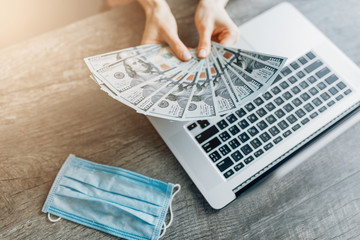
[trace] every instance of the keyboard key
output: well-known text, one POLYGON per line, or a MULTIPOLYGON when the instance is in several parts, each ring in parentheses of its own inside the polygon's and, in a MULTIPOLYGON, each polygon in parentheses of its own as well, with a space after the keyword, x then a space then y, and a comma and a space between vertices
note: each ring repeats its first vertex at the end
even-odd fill
POLYGON ((316 106, 318 106, 322 104, 322 101, 318 98, 316 98, 312 100, 312 103, 316 106))
POLYGON ((292 103, 297 107, 301 105, 302 103, 302 101, 298 98, 296 98, 292 100, 292 103))
POLYGON ((221 161, 217 164, 216 165, 221 172, 225 171, 227 169, 233 165, 234 164, 232 160, 228 157, 226 158, 225 159, 221 161))
POLYGON ((329 99, 330 97, 331 96, 327 93, 325 92, 321 94, 320 97, 325 101, 329 99))
POLYGON ((308 52, 306 55, 310 60, 314 59, 316 57, 312 52, 308 52))
POLYGON ((246 155, 250 154, 253 150, 247 143, 245 146, 241 147, 241 151, 242 151, 244 155, 246 155))
POLYGON ((215 151, 210 154, 209 155, 209 156, 213 162, 214 162, 218 161, 221 157, 221 156, 218 151, 215 151))
POLYGON ((318 90, 314 87, 312 87, 309 91, 313 96, 317 94, 318 92, 318 90))
POLYGON ((229 129, 228 127, 229 132, 233 135, 235 135, 240 132, 240 129, 235 125, 231 126, 229 129))
POLYGON ((249 123, 244 119, 240 121, 239 121, 238 125, 239 125, 241 129, 244 129, 249 126, 249 123))
POLYGON ((283 120, 281 121, 277 124, 280 128, 282 130, 286 129, 289 125, 288 124, 286 121, 283 120))
POLYGON ((270 125, 276 121, 276 118, 272 115, 268 115, 270 116, 266 117, 266 120, 270 125))
POLYGON ((235 112, 240 118, 246 115, 246 113, 244 109, 240 108, 239 110, 235 111, 235 112))
POLYGON ((234 167, 234 170, 237 171, 241 170, 244 166, 244 165, 242 162, 240 163, 234 167))
POLYGON ((251 156, 247 158, 244 160, 245 163, 248 164, 254 160, 254 157, 251 156))
POLYGON ((286 92, 282 94, 283 98, 285 98, 287 100, 291 98, 292 96, 292 94, 291 93, 287 91, 288 92, 286 92))
POLYGON ((324 106, 322 106, 319 110, 320 113, 325 111, 327 108, 324 106))
POLYGON ((213 126, 201 133, 196 136, 195 137, 195 138, 198 142, 199 143, 201 144, 202 143, 220 131, 215 127, 217 126, 213 126))
POLYGON ((243 157, 243 156, 238 150, 236 151, 235 152, 231 154, 231 156, 235 162, 236 162, 240 161, 243 157))
POLYGON ((280 97, 276 98, 274 101, 278 106, 282 104, 283 102, 284 104, 284 100, 280 97))
POLYGON ((326 84, 322 82, 321 82, 317 84, 317 87, 321 90, 325 89, 326 88, 326 84))
POLYGON ((295 70, 296 70, 301 66, 295 61, 291 63, 290 66, 295 70))
POLYGON ((293 132, 294 131, 298 130, 301 126, 300 124, 296 124, 296 125, 292 127, 293 132))
POLYGON ((328 84, 329 85, 330 85, 336 81, 337 79, 338 81, 338 77, 334 74, 332 74, 332 75, 326 78, 325 80, 328 84))
POLYGON ((217 125, 221 130, 227 127, 228 125, 228 123, 224 120, 222 120, 218 122, 217 125))
POLYGON ((259 106, 265 102, 259 97, 257 98, 253 101, 257 106, 259 106))
POLYGON ((282 78, 282 77, 279 73, 279 76, 278 74, 272 84, 273 85, 277 82, 281 80, 282 78))
POLYGON ((283 89, 285 89, 289 87, 289 84, 285 81, 284 81, 280 83, 280 87, 283 89))
POLYGON ((240 134, 238 137, 241 142, 244 143, 250 139, 250 137, 246 134, 248 133, 243 132, 245 133, 240 134))
POLYGON ((304 57, 300 57, 298 60, 302 65, 306 64, 308 62, 304 57))
POLYGON ((289 103, 285 105, 284 106, 285 111, 286 109, 286 112, 290 112, 295 108, 289 103))
POLYGON ((310 116, 311 119, 312 117, 312 119, 318 116, 318 113, 317 112, 313 112, 310 116))
POLYGON ((341 94, 337 96, 336 99, 338 101, 342 99, 343 99, 343 94, 342 96, 341 94))
POLYGON ((283 137, 285 137, 285 138, 289 136, 289 134, 290 136, 292 132, 289 130, 287 130, 287 131, 283 133, 283 137))
POLYGON ((223 174, 225 178, 228 178, 234 174, 234 171, 231 169, 229 170, 223 174))
POLYGON ((326 104, 329 106, 329 107, 335 104, 335 103, 332 99, 331 101, 326 104))
POLYGON ((246 108, 248 112, 250 112, 256 107, 251 103, 249 103, 245 105, 245 109, 246 108))
POLYGON ((248 129, 247 132, 252 136, 254 136, 260 132, 255 128, 257 127, 252 127, 248 129))
POLYGON ((323 77, 331 71, 326 67, 323 68, 319 71, 316 73, 316 75, 319 79, 323 77))
POLYGON ((263 133, 259 136, 264 143, 271 139, 271 136, 266 132, 263 133))
POLYGON ((333 87, 329 89, 329 91, 332 95, 336 95, 338 92, 338 90, 334 87, 333 87))
POLYGON ((292 71, 289 67, 284 67, 281 72, 283 76, 285 76, 289 75, 292 71))
POLYGON ((302 118, 306 113, 301 109, 298 110, 294 113, 300 118, 302 118))
POLYGON ((309 102, 308 104, 304 105, 304 107, 307 112, 311 112, 314 108, 309 102))
POLYGON ((308 118, 304 118, 301 122, 303 125, 307 124, 310 120, 308 118))
POLYGON ((340 82, 336 84, 337 87, 341 90, 342 90, 346 87, 345 83, 341 82, 340 82))
POLYGON ((266 109, 269 111, 271 111, 277 107, 272 103, 269 103, 265 105, 266 109))
POLYGON ((275 115, 280 119, 281 118, 285 115, 285 113, 282 109, 278 109, 280 110, 275 111, 275 115))
POLYGON ((265 145, 264 148, 266 151, 267 151, 273 147, 273 144, 271 143, 269 143, 265 145))
POLYGON ((344 93, 346 95, 350 94, 352 91, 351 89, 347 89, 344 93))
POLYGON ((263 108, 261 108, 257 110, 256 112, 260 118, 261 117, 262 117, 266 115, 267 113, 265 109, 263 108))
POLYGON ((256 149, 262 145, 261 141, 257 138, 253 139, 255 140, 250 141, 250 144, 254 147, 252 148, 256 149))
POLYGON ((269 92, 265 92, 263 95, 264 99, 267 100, 271 99, 272 97, 271 93, 269 92))
POLYGON ((202 146, 205 151, 206 153, 207 151, 207 153, 211 151, 221 144, 221 141, 216 137, 214 138, 208 142, 203 145, 202 146))
POLYGON ((273 137, 274 136, 275 136, 280 133, 280 130, 275 126, 274 126, 270 128, 269 131, 273 137))
POLYGON ((203 128, 207 127, 210 123, 206 120, 201 120, 197 121, 199 124, 201 128, 203 128))
POLYGON ((315 62, 311 64, 307 67, 305 69, 306 72, 309 73, 320 67, 323 63, 319 60, 315 61, 315 62))
POLYGON ((219 136, 223 142, 224 142, 231 138, 230 134, 226 131, 225 131, 221 133, 220 132, 219 136))
POLYGON ((246 118, 252 123, 253 123, 258 120, 258 118, 255 114, 251 114, 246 118))
POLYGON ((306 93, 301 94, 300 96, 303 100, 304 101, 308 101, 306 100, 310 99, 310 95, 306 93))
POLYGON ((261 149, 257 151, 254 153, 255 158, 256 157, 259 157, 265 152, 261 149))
POLYGON ((280 88, 276 87, 274 87, 274 89, 273 87, 271 91, 275 94, 275 95, 281 92, 280 88))
POLYGON ((197 124, 195 122, 187 126, 188 130, 190 131, 196 127, 197 127, 197 124))
POLYGON ((312 84, 316 82, 318 80, 313 76, 311 76, 306 79, 312 84))
POLYGON ((292 88, 291 91, 295 94, 297 94, 301 91, 300 88, 299 88, 296 86, 292 88))
POLYGON ((227 155, 231 150, 227 145, 224 145, 222 146, 218 149, 223 156, 227 155))
POLYGON ((306 80, 302 81, 299 85, 302 89, 304 89, 308 87, 310 85, 305 81, 306 80))
POLYGON ((297 73, 296 74, 300 80, 302 78, 305 76, 305 73, 301 71, 300 71, 297 73))
POLYGON ((291 124, 295 123, 297 120, 297 118, 292 114, 287 117, 286 118, 289 122, 291 124))
POLYGON ((292 76, 287 80, 292 84, 293 84, 298 81, 297 80, 294 76, 292 76))
POLYGON ((236 149, 239 145, 240 147, 240 142, 235 138, 230 141, 228 143, 232 149, 236 149))
POLYGON ((229 114, 231 115, 226 116, 226 118, 229 122, 230 124, 236 121, 237 119, 237 117, 233 114, 229 114))
POLYGON ((262 130, 263 130, 268 126, 264 120, 261 121, 256 124, 259 129, 262 130))
POLYGON ((273 142, 276 144, 277 144, 282 141, 282 137, 281 136, 277 136, 279 137, 275 138, 273 142))

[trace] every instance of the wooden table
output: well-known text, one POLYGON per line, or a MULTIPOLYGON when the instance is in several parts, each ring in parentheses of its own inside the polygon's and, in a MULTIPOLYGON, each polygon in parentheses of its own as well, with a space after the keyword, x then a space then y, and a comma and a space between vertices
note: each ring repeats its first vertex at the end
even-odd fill
MULTIPOLYGON (((168 182, 179 183, 183 186, 181 193, 176 196, 173 206, 175 217, 174 223, 168 230, 164 239, 339 239, 360 238, 360 124, 358 123, 308 158, 289 170, 283 165, 224 209, 216 211, 209 206, 146 118, 107 96, 89 78, 89 72, 82 59, 85 57, 139 44, 144 26, 144 12, 136 2, 120 8, 92 17, 0 51, 0 239, 117 239, 110 235, 64 220, 54 224, 49 222, 41 209, 54 179, 63 162, 70 153, 96 162, 120 167, 168 182)), ((360 66, 360 1, 314 0, 310 1, 292 0, 293 4, 343 50, 354 61, 360 66)), ((193 17, 197 1, 173 1, 170 5, 178 21, 180 36, 188 46, 196 46, 197 38, 193 17)), ((239 0, 228 3, 228 11, 238 25, 280 2, 275 0, 239 0)))

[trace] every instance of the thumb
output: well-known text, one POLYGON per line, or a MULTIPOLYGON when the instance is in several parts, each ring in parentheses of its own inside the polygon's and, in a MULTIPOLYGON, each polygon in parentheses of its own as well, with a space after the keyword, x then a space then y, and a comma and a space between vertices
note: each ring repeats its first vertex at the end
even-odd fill
POLYGON ((211 48, 211 40, 212 28, 208 28, 210 27, 206 28, 202 28, 198 29, 199 35, 198 52, 198 57, 201 58, 205 58, 209 56, 211 48))
POLYGON ((183 61, 187 61, 191 59, 191 55, 189 50, 188 49, 179 38, 177 34, 169 35, 168 34, 165 36, 165 40, 169 45, 171 49, 177 57, 183 61))

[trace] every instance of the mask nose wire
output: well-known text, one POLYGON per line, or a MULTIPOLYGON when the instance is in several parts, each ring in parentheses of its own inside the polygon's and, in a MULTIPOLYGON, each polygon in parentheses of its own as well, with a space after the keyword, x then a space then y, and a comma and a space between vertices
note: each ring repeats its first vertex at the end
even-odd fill
POLYGON ((48 218, 49 221, 55 223, 53 222, 57 222, 62 219, 60 218, 62 217, 58 217, 57 219, 54 219, 52 218, 50 213, 48 211, 48 216, 47 214, 48 218))
POLYGON ((177 187, 178 189, 177 190, 173 192, 170 202, 169 207, 170 215, 170 219, 168 224, 165 223, 165 220, 164 222, 161 229, 162 231, 160 235, 159 234, 159 238, 163 237, 165 235, 166 231, 167 228, 171 225, 173 220, 172 203, 173 199, 177 193, 181 190, 181 185, 179 184, 175 184, 174 187, 175 188, 177 187))

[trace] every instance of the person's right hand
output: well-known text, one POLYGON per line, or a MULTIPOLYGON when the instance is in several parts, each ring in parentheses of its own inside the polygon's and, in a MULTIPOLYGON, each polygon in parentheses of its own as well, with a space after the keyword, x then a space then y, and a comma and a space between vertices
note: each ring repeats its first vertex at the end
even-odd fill
POLYGON ((177 31, 177 26, 176 21, 170 9, 165 0, 138 0, 143 7, 145 11, 146 15, 146 21, 145 28, 142 39, 141 44, 166 43, 168 44, 176 56, 181 60, 186 61, 191 59, 191 55, 189 51, 179 38, 177 31))

